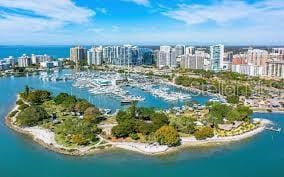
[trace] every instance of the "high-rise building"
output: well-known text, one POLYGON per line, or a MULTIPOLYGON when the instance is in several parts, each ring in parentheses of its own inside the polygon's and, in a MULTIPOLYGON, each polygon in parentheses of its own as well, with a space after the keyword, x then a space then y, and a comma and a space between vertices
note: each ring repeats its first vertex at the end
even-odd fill
POLYGON ((248 64, 250 64, 258 66, 262 66, 264 67, 266 62, 267 62, 269 55, 268 56, 268 51, 259 49, 254 49, 250 48, 247 52, 247 60, 248 64))
POLYGON ((185 51, 185 46, 183 45, 176 45, 175 48, 176 57, 178 57, 182 55, 184 55, 185 51))
POLYGON ((187 47, 185 49, 185 53, 186 55, 190 54, 194 54, 195 52, 195 48, 192 46, 187 47))
POLYGON ((157 67, 160 69, 164 67, 174 68, 177 67, 177 59, 176 59, 177 57, 175 48, 171 48, 170 46, 160 46, 160 50, 158 56, 157 67))
POLYGON ((87 58, 87 50, 84 48, 80 46, 78 46, 76 47, 70 48, 70 60, 75 62, 76 63, 82 60, 88 59, 87 58))
POLYGON ((232 72, 235 72, 246 75, 253 76, 257 77, 265 75, 264 74, 264 67, 260 66, 258 66, 250 64, 238 64, 236 65, 232 65, 232 72))
POLYGON ((219 44, 219 45, 210 46, 210 56, 211 70, 219 72, 217 71, 219 71, 223 69, 223 65, 224 51, 224 45, 219 44))
POLYGON ((270 77, 273 77, 280 78, 284 79, 284 61, 270 61, 266 62, 265 76, 266 75, 270 77))
POLYGON ((88 65, 101 65, 103 62, 103 50, 102 46, 98 47, 93 47, 87 51, 87 61, 88 65))
POLYGON ((180 66, 181 68, 194 69, 204 69, 204 62, 206 58, 206 56, 204 55, 200 55, 196 54, 192 55, 193 54, 188 54, 186 55, 182 55, 181 58, 180 66))
POLYGON ((44 62, 49 61, 49 62, 53 60, 54 59, 50 56, 46 54, 42 55, 38 55, 32 54, 31 58, 32 64, 39 64, 40 62, 44 62))
POLYGON ((18 66, 21 67, 27 67, 31 65, 32 64, 31 59, 30 57, 24 54, 22 56, 18 58, 18 66))

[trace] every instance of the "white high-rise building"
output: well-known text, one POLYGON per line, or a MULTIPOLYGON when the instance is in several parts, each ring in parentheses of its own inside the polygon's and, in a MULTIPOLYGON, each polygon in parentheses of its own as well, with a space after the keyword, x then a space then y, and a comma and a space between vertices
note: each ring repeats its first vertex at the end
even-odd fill
POLYGON ((171 46, 160 46, 160 51, 165 52, 170 52, 171 50, 171 46))
POLYGON ((177 67, 177 59, 176 59, 177 57, 176 50, 175 48, 171 48, 171 46, 160 46, 160 50, 158 54, 157 68, 158 67, 160 69, 166 67, 173 68, 177 67))
POLYGON ((22 54, 22 56, 18 58, 18 66, 21 67, 27 67, 31 65, 32 64, 31 59, 30 57, 24 54, 23 56, 22 54))
POLYGON ((185 48, 185 53, 186 55, 190 54, 194 54, 195 52, 194 53, 195 49, 193 46, 190 46, 185 48))
POLYGON ((87 55, 87 61, 88 65, 101 65, 103 61, 103 50, 102 46, 98 47, 94 47, 88 50, 87 55))
POLYGON ((219 44, 219 45, 210 46, 210 58, 211 70, 219 72, 217 71, 219 71, 223 69, 223 65, 224 51, 224 45, 219 44))
POLYGON ((44 62, 49 61, 50 62, 54 59, 52 57, 46 54, 42 55, 38 55, 32 54, 31 58, 32 64, 39 64, 40 62, 44 62))
POLYGON ((178 57, 182 55, 184 55, 185 51, 185 46, 183 45, 176 45, 175 47, 176 57, 178 57))

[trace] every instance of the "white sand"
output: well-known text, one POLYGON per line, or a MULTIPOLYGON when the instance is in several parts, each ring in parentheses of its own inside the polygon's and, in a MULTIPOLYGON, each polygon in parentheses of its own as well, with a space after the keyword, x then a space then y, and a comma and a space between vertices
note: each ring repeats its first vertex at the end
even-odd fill
MULTIPOLYGON (((223 137, 217 137, 217 136, 203 140, 198 140, 193 137, 181 137, 181 144, 184 145, 203 145, 209 143, 219 143, 237 141, 251 137, 265 130, 265 125, 270 124, 271 124, 271 121, 263 119, 255 119, 255 121, 259 121, 261 124, 261 126, 249 132, 240 135, 223 137)), ((159 145, 156 143, 152 144, 133 142, 113 142, 103 139, 100 135, 99 138, 101 139, 98 144, 104 140, 110 144, 116 147, 137 152, 145 154, 158 154, 166 152, 171 149, 173 149, 169 147, 164 145, 159 145)), ((35 140, 38 140, 46 144, 54 146, 56 148, 65 149, 67 150, 71 148, 69 148, 59 144, 55 141, 55 133, 49 130, 36 126, 35 127, 31 127, 23 128, 23 130, 31 134, 35 140)), ((83 153, 87 153, 94 145, 92 146, 84 146, 77 148, 76 149, 83 153)))
POLYGON ((155 144, 140 143, 128 142, 117 142, 113 143, 110 143, 117 147, 124 149, 138 152, 146 154, 154 154, 166 152, 169 148, 168 146, 155 144))
POLYGON ((244 133, 240 135, 231 136, 221 137, 213 136, 215 137, 204 139, 206 140, 198 140, 194 137, 182 137, 181 139, 181 143, 183 144, 187 144, 191 143, 194 145, 199 145, 207 143, 219 143, 228 142, 239 141, 256 135, 257 134, 258 134, 265 130, 265 126, 273 123, 269 120, 256 118, 252 120, 255 122, 259 122, 261 126, 251 131, 244 133))
POLYGON ((28 132, 33 136, 35 140, 39 140, 46 144, 51 145, 52 145, 57 148, 64 148, 64 146, 58 144, 55 140, 55 136, 54 132, 51 131, 47 129, 46 129, 40 127, 37 126, 33 127, 29 127, 23 128, 23 130, 28 132))
POLYGON ((181 143, 184 144, 190 143, 197 144, 214 143, 231 142, 235 141, 239 141, 253 136, 263 131, 266 128, 263 126, 261 126, 249 132, 244 133, 244 134, 232 136, 223 137, 219 137, 215 136, 211 138, 208 138, 204 140, 198 140, 194 137, 182 137, 181 139, 181 143))

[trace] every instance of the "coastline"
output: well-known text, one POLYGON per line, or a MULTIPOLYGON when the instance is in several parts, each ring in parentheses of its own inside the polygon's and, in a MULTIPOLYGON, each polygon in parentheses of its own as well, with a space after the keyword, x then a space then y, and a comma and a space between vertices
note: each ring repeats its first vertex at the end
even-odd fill
MULTIPOLYGON (((107 143, 103 145, 105 147, 101 148, 100 146, 92 145, 83 147, 73 148, 66 147, 57 143, 54 137, 54 133, 47 129, 39 127, 32 127, 22 128, 14 124, 14 120, 11 120, 8 113, 5 119, 6 125, 17 132, 31 137, 35 142, 39 144, 45 148, 58 153, 68 155, 75 156, 79 156, 90 155, 108 150, 112 148, 117 148, 135 152, 140 153, 146 155, 158 155, 167 154, 171 152, 176 151, 182 148, 190 147, 207 146, 213 145, 240 141, 257 135, 265 130, 265 124, 266 119, 261 119, 261 126, 255 129, 240 135, 231 136, 223 137, 216 137, 210 138, 203 140, 197 140, 193 137, 181 137, 181 145, 177 147, 170 147, 162 145, 142 143, 136 142, 114 142, 106 140, 99 135, 100 141, 106 141, 107 143)), ((11 112, 18 109, 18 105, 15 105, 11 112)))
MULTIPOLYGON (((111 141, 104 138, 100 135, 98 135, 99 141, 98 143, 86 146, 76 147, 67 147, 63 145, 58 144, 55 139, 55 133, 47 129, 38 126, 32 127, 20 127, 15 124, 16 118, 19 112, 18 112, 12 117, 9 116, 12 111, 18 111, 19 106, 15 103, 14 107, 8 114, 5 119, 6 125, 17 132, 30 137, 37 143, 45 148, 58 153, 67 155, 76 156, 80 156, 89 155, 105 151, 114 148, 124 149, 124 150, 136 152, 147 155, 157 155, 166 154, 171 152, 176 151, 181 148, 189 147, 208 146, 213 145, 240 141, 254 136, 264 131, 266 125, 273 123, 268 120, 255 118, 254 121, 258 121, 260 124, 260 126, 248 132, 239 135, 220 137, 215 136, 204 140, 198 140, 193 137, 181 137, 181 142, 180 146, 175 147, 171 147, 164 145, 159 145, 156 143, 153 144, 137 142, 122 142, 124 141, 117 142, 111 141), (100 143, 104 142, 104 144, 100 143)), ((17 101, 21 98, 18 94, 16 101, 17 101)))

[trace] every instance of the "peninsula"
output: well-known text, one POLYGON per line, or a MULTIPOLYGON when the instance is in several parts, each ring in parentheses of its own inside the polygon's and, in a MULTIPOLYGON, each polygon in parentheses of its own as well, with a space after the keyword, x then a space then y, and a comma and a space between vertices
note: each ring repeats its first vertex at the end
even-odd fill
POLYGON ((241 105, 232 105, 216 102, 208 102, 205 107, 194 104, 183 106, 182 109, 156 110, 152 108, 137 107, 135 100, 126 110, 121 110, 115 114, 111 115, 104 114, 102 110, 93 105, 86 100, 77 98, 66 93, 61 93, 55 96, 50 92, 43 90, 33 90, 26 86, 25 90, 19 93, 15 107, 6 118, 6 124, 14 130, 23 134, 30 135, 37 142, 49 149, 61 153, 71 155, 85 155, 116 147, 150 155, 165 153, 178 149, 178 147, 197 146, 238 141, 255 135, 261 132, 265 129, 265 125, 271 122, 260 119, 251 119, 252 110, 248 107, 241 105))

